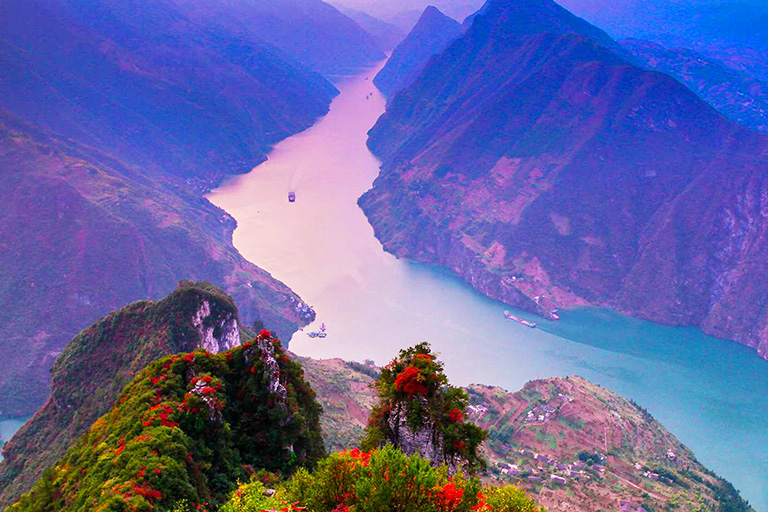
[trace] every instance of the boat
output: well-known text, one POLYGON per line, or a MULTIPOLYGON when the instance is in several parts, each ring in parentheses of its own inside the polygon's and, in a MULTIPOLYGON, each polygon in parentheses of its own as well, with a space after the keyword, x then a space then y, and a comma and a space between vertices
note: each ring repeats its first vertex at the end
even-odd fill
POLYGON ((289 202, 293 203, 294 202, 296 201, 296 197, 295 192, 289 192, 288 197, 289 202))
POLYGON ((536 328, 537 324, 521 318, 514 315, 509 311, 505 309, 504 315, 507 319, 512 320, 528 327, 532 328, 536 328))
POLYGON ((327 333, 322 331, 318 332, 319 331, 315 331, 307 333, 308 338, 325 338, 327 337, 327 333))

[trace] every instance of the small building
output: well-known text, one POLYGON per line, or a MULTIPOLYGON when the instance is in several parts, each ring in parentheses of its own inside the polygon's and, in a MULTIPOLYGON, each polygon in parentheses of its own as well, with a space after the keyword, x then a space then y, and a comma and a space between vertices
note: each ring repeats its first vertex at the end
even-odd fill
POLYGON ((551 482, 559 485, 563 485, 567 483, 567 481, 564 477, 557 475, 551 475, 550 480, 551 482))

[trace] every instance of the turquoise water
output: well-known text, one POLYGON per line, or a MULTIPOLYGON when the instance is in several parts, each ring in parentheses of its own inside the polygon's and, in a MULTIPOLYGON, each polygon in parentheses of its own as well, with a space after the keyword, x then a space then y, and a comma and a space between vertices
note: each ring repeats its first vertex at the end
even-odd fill
POLYGON ((325 340, 311 339, 299 331, 290 341, 290 349, 304 356, 387 363, 400 349, 427 340, 441 353, 449 375, 457 384, 484 383, 516 390, 530 379, 578 374, 640 403, 693 450, 704 464, 731 481, 762 512, 768 512, 768 363, 743 346, 705 336, 697 330, 669 328, 596 309, 564 311, 560 322, 549 322, 521 313, 541 326, 534 330, 503 318, 504 304, 483 297, 447 271, 398 259, 384 251, 355 201, 370 187, 378 172, 379 162, 366 148, 367 132, 384 110, 384 100, 370 82, 375 69, 339 85, 342 93, 333 103, 330 113, 310 129, 277 145, 267 161, 249 174, 232 180, 211 194, 210 199, 239 220, 233 241, 244 256, 290 286, 317 309, 318 319, 312 330, 324 321, 330 332, 325 340), (287 202, 288 191, 296 192, 296 203, 287 202))
MULTIPOLYGON (((0 448, 18 431, 28 418, 10 418, 6 419, 0 420, 0 448)), ((2 460, 2 455, 0 452, 0 460, 2 460)))

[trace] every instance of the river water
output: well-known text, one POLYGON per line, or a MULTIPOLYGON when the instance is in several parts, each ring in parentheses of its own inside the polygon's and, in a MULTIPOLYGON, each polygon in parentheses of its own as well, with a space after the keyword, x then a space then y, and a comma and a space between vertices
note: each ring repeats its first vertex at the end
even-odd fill
POLYGON ((768 364, 743 346, 702 335, 697 329, 670 328, 597 309, 564 311, 560 322, 549 322, 520 313, 540 324, 535 330, 504 319, 504 305, 480 295, 447 271, 395 258, 384 251, 356 202, 378 175, 379 161, 366 149, 367 132, 385 110, 385 101, 371 81, 377 68, 338 84, 342 94, 333 102, 330 113, 311 128, 278 144, 267 161, 246 175, 231 179, 208 198, 238 220, 233 242, 246 258, 273 274, 315 307, 319 319, 307 330, 317 330, 321 322, 328 326, 328 338, 312 340, 300 331, 289 341, 291 350, 303 356, 387 363, 399 349, 428 340, 444 359, 449 377, 457 384, 493 384, 515 391, 530 379, 577 374, 640 403, 693 450, 704 464, 731 481, 760 512, 768 512, 768 364), (296 203, 287 202, 290 191, 296 193, 296 203))

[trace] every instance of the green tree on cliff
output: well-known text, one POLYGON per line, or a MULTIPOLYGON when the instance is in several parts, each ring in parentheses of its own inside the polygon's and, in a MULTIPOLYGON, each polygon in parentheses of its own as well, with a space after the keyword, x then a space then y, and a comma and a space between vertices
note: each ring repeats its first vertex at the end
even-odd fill
POLYGON ((453 471, 460 469, 474 473, 486 464, 477 452, 487 433, 474 424, 466 421, 466 409, 469 404, 468 395, 460 388, 450 385, 443 368, 443 363, 439 361, 428 343, 422 343, 411 348, 401 351, 397 358, 382 369, 381 375, 375 385, 379 400, 370 417, 363 446, 367 450, 390 444, 409 454, 417 453, 426 458, 434 465, 445 464, 453 471))

